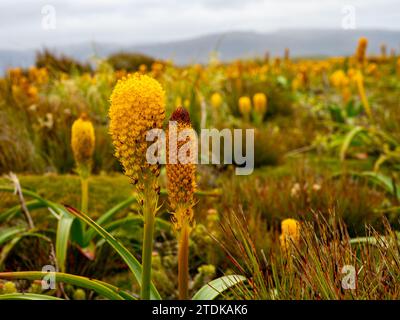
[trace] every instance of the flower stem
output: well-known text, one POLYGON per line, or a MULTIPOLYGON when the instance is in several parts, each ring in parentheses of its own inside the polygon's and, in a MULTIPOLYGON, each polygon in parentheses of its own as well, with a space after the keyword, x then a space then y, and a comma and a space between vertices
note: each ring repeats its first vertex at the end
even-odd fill
POLYGON ((88 178, 86 177, 82 177, 81 175, 81 211, 86 214, 88 214, 88 197, 89 199, 88 192, 88 178))
POLYGON ((143 204, 144 226, 143 244, 142 251, 142 273, 141 296, 141 300, 149 300, 150 298, 151 270, 151 265, 153 246, 154 226, 155 222, 155 218, 157 206, 157 202, 148 191, 145 191, 144 203, 143 204))
POLYGON ((178 277, 179 299, 182 300, 188 300, 188 290, 189 272, 188 267, 189 245, 189 225, 185 222, 182 226, 180 233, 179 239, 178 258, 178 277))

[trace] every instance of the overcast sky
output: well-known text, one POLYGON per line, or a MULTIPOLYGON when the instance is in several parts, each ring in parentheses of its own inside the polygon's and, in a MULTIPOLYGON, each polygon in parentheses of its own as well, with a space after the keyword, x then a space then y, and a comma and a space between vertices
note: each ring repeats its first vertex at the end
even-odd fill
POLYGON ((262 32, 290 28, 341 28, 344 6, 354 6, 356 28, 372 28, 400 30, 400 0, 246 0, 85 0, 72 0, 68 1, 56 0, 1 0, 0 5, 0 48, 20 49, 85 42, 113 42, 135 44, 183 39, 205 34, 236 30, 257 31, 262 32), (52 7, 56 11, 54 16, 52 7))

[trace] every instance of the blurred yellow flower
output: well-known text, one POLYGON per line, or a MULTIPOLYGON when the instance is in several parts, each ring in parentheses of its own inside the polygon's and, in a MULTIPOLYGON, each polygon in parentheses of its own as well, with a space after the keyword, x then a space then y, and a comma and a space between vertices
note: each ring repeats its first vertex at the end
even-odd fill
POLYGON ((221 104, 222 106, 223 99, 222 101, 222 96, 217 92, 216 92, 212 94, 211 99, 211 103, 212 107, 214 107, 216 109, 220 108, 221 104))
POLYGON ((300 240, 300 224, 297 220, 289 218, 290 219, 286 219, 281 222, 281 230, 280 241, 281 247, 283 250, 287 250, 292 244, 297 245, 299 244, 300 240))
POLYGON ((350 81, 349 82, 349 78, 348 78, 343 70, 337 70, 331 75, 330 80, 333 86, 337 88, 342 88, 348 86, 350 81))
POLYGON ((262 115, 264 115, 267 110, 267 98, 265 94, 263 93, 257 93, 253 96, 253 100, 254 110, 258 113, 262 115))
POLYGON ((78 166, 83 165, 90 165, 95 145, 95 137, 94 128, 92 122, 88 118, 86 114, 82 114, 80 118, 75 121, 72 126, 71 135, 71 145, 73 152, 75 160, 78 166))
POLYGON ((139 67, 139 72, 143 74, 145 74, 147 71, 147 66, 145 64, 141 64, 139 67))
POLYGON ((239 98, 239 110, 242 115, 246 117, 247 116, 248 116, 251 110, 251 102, 250 98, 246 96, 243 96, 239 98))
POLYGON ((358 63, 363 64, 365 64, 364 63, 366 59, 366 52, 368 44, 368 42, 367 38, 363 37, 362 36, 359 40, 357 49, 356 54, 356 59, 358 63))

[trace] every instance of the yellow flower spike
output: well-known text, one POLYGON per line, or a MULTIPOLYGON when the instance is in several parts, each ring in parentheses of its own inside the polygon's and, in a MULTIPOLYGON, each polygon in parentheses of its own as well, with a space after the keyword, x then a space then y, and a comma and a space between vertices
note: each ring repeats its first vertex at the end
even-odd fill
POLYGON ((213 108, 218 109, 220 108, 223 102, 222 96, 217 92, 216 92, 214 93, 213 93, 210 100, 211 100, 211 104, 213 108))
MULTIPOLYGON (((183 300, 188 298, 188 291, 189 275, 188 268, 189 246, 189 236, 192 229, 194 217, 193 218, 194 193, 196 188, 195 173, 196 167, 194 161, 197 155, 193 147, 194 139, 190 136, 184 141, 177 141, 177 150, 171 149, 169 138, 167 138, 167 166, 166 165, 168 197, 171 209, 173 209, 172 220, 175 229, 178 233, 178 276, 179 298, 183 300), (188 163, 180 163, 175 152, 181 149, 181 147, 190 142, 190 158, 188 163)), ((177 135, 184 130, 191 129, 191 123, 189 114, 186 109, 182 107, 178 107, 171 116, 170 121, 175 121, 177 128, 177 135)), ((167 137, 169 137, 170 132, 168 131, 167 137)))
POLYGON ((92 163, 92 158, 95 146, 95 134, 93 125, 84 112, 72 125, 71 136, 71 145, 76 163, 77 167, 77 171, 81 180, 81 211, 87 214, 88 210, 89 195, 88 190, 88 179, 90 175, 92 163))
POLYGON ((300 224, 297 220, 288 218, 290 219, 286 219, 281 222, 281 234, 279 238, 280 240, 281 247, 283 251, 287 251, 291 246, 292 245, 298 245, 300 241, 300 224))
POLYGON ((71 145, 73 152, 74 157, 78 167, 82 165, 85 166, 90 166, 95 146, 95 137, 94 128, 92 122, 89 120, 87 115, 84 113, 75 121, 72 126, 71 133, 71 145))
POLYGON ((135 185, 138 192, 138 198, 144 220, 142 255, 141 299, 149 300, 151 296, 151 267, 155 219, 158 209, 158 199, 159 189, 158 178, 160 171, 160 164, 150 164, 146 158, 147 149, 152 142, 145 141, 147 132, 152 129, 161 129, 165 118, 165 93, 158 81, 146 75, 135 73, 118 81, 110 97, 111 106, 109 110, 110 126, 109 130, 115 149, 115 153, 131 182, 135 185))
POLYGON ((253 97, 253 101, 254 109, 258 114, 263 115, 266 113, 267 109, 267 98, 265 94, 263 93, 256 93, 253 97))
POLYGON ((239 110, 242 115, 246 118, 248 118, 249 114, 251 111, 251 101, 249 97, 245 96, 239 98, 239 110))
POLYGON ((346 74, 345 74, 343 70, 337 70, 331 75, 330 80, 333 86, 337 88, 342 88, 348 86, 350 81, 346 74))
POLYGON ((357 49, 356 54, 356 59, 359 64, 364 65, 366 58, 366 52, 368 44, 368 42, 367 38, 363 37, 362 36, 359 40, 357 49))
POLYGON ((118 81, 111 95, 110 101, 111 105, 109 110, 110 126, 109 130, 115 149, 115 153, 122 165, 126 174, 137 187, 139 191, 143 191, 145 187, 145 183, 152 183, 152 187, 158 191, 158 183, 156 178, 159 174, 159 164, 148 164, 146 157, 146 151, 151 142, 146 141, 146 132, 155 128, 161 129, 165 118, 165 94, 160 84, 154 79, 149 76, 136 73, 118 81))

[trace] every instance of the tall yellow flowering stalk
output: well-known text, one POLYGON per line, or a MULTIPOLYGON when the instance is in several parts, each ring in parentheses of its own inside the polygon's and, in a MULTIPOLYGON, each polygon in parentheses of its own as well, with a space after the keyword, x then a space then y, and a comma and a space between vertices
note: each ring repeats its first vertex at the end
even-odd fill
POLYGON ((90 175, 92 164, 92 158, 95 146, 95 134, 93 125, 86 114, 82 114, 80 118, 73 122, 71 133, 71 145, 79 176, 81 180, 81 212, 88 213, 88 179, 90 175))
POLYGON ((146 158, 146 152, 150 142, 146 141, 146 132, 155 128, 161 129, 165 118, 165 94, 160 84, 154 79, 146 75, 137 73, 119 80, 112 93, 110 99, 111 105, 109 110, 110 126, 109 130, 115 147, 115 154, 123 166, 126 175, 130 178, 132 183, 136 188, 144 219, 144 233, 142 253, 142 270, 141 299, 150 299, 151 265, 155 216, 158 210, 158 199, 160 188, 158 182, 158 177, 160 173, 160 164, 149 164, 146 158))
MULTIPOLYGON (((167 176, 167 184, 169 203, 173 213, 172 220, 175 229, 178 235, 178 276, 179 298, 183 300, 188 298, 189 266, 188 268, 189 246, 189 237, 194 220, 193 212, 194 200, 194 193, 196 188, 195 173, 196 169, 195 160, 196 155, 193 147, 195 142, 193 136, 188 136, 186 141, 177 141, 177 150, 174 150, 170 144, 170 139, 167 139, 167 164, 166 168, 167 176), (189 156, 186 162, 181 164, 177 151, 188 143, 189 145, 189 156)), ((189 113, 184 107, 178 107, 171 116, 170 121, 176 122, 177 135, 184 130, 192 128, 189 113)), ((167 138, 170 134, 168 131, 167 138)))
POLYGON ((362 67, 365 63, 366 57, 366 52, 368 44, 368 39, 364 37, 361 37, 359 40, 357 49, 356 54, 356 60, 362 67))

